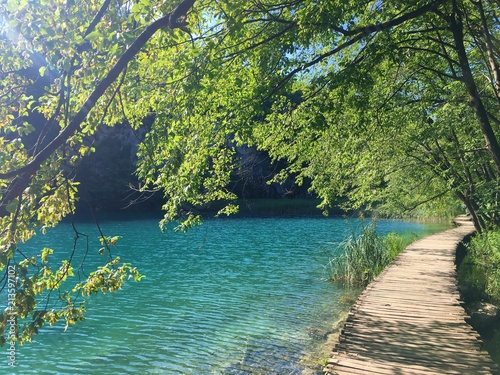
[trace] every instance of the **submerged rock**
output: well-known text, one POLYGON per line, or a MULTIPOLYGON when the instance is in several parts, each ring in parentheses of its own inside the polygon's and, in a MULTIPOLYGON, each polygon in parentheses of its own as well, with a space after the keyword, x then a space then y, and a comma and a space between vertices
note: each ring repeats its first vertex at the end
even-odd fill
POLYGON ((291 375, 303 375, 302 367, 299 363, 300 359, 303 354, 303 348, 296 347, 291 343, 286 344, 277 342, 273 340, 268 340, 264 339, 254 343, 250 343, 243 358, 239 361, 226 368, 223 373, 225 375, 252 375, 256 374, 275 375, 280 375, 284 374, 291 375))
POLYGON ((496 324, 500 321, 500 308, 493 304, 481 301, 476 301, 467 306, 467 309, 470 316, 470 324, 474 327, 479 331, 487 330, 491 327, 496 324))

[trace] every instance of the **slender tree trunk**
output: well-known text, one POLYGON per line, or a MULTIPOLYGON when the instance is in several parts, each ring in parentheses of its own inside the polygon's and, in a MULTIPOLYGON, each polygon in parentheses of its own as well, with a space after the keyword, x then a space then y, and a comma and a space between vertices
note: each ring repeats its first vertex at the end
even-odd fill
POLYGON ((492 85, 497 99, 500 103, 500 69, 497 62, 495 57, 493 41, 489 30, 487 21, 482 0, 475 2, 480 14, 485 47, 487 57, 493 77, 492 85))
POLYGON ((463 25, 462 16, 455 1, 453 3, 453 16, 449 18, 450 26, 454 37, 455 45, 459 60, 460 66, 462 73, 462 79, 465 85, 469 98, 470 104, 474 111, 484 137, 486 145, 496 166, 497 171, 497 175, 500 175, 500 145, 489 120, 487 112, 477 88, 469 62, 464 43, 463 30, 463 25))
POLYGON ((475 228, 478 232, 482 232, 485 228, 485 224, 483 219, 477 214, 477 210, 478 208, 477 204, 468 197, 462 193, 460 192, 456 192, 457 197, 463 202, 467 209, 467 210, 471 217, 475 228))

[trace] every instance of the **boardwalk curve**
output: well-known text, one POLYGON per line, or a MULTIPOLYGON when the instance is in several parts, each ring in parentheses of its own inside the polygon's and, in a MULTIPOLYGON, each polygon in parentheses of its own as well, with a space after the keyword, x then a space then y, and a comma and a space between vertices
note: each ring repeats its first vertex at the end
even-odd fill
POLYGON ((325 370, 327 374, 349 375, 364 374, 462 374, 466 375, 485 374, 497 374, 498 370, 486 351, 482 350, 479 335, 465 322, 466 314, 461 304, 456 282, 455 261, 456 248, 464 237, 474 232, 474 226, 462 217, 458 227, 429 236, 414 243, 405 249, 388 268, 369 285, 350 312, 341 335, 325 370))

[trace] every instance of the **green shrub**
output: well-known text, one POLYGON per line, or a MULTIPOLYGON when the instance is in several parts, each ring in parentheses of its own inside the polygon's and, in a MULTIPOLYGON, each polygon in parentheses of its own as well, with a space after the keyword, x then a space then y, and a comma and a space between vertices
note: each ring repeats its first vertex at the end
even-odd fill
POLYGON ((485 292, 494 302, 500 302, 500 228, 495 228, 495 229, 484 232, 473 237, 471 241, 468 245, 468 249, 471 262, 480 268, 483 272, 484 276, 485 292))

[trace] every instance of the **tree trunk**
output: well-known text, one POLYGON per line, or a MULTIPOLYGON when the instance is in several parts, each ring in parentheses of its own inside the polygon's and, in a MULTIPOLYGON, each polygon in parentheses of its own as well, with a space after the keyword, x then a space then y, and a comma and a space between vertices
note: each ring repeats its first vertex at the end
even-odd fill
POLYGON ((469 62, 466 50, 464 43, 462 15, 455 2, 453 2, 453 15, 449 19, 451 30, 454 37, 455 47, 457 52, 462 73, 462 81, 464 82, 469 98, 470 104, 474 111, 484 137, 487 148, 496 166, 497 171, 497 175, 500 175, 500 146, 497 138, 490 123, 486 109, 477 88, 469 62))
POLYGON ((489 30, 487 21, 482 1, 478 1, 475 5, 477 6, 481 17, 482 30, 483 34, 486 53, 488 62, 490 66, 491 72, 493 76, 492 85, 498 102, 500 103, 500 69, 497 62, 495 57, 493 41, 489 30))
POLYGON ((475 228, 478 232, 482 232, 485 228, 485 224, 483 219, 477 214, 478 205, 476 203, 460 192, 456 192, 457 197, 463 202, 467 209, 467 210, 471 217, 475 228))

